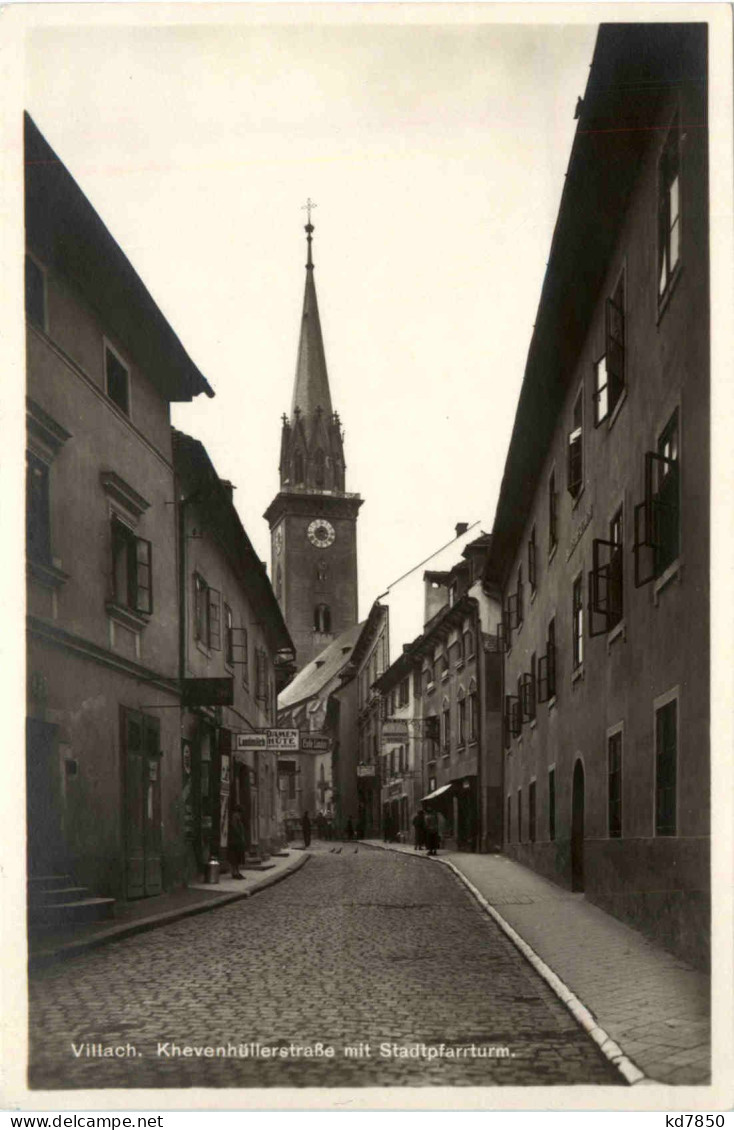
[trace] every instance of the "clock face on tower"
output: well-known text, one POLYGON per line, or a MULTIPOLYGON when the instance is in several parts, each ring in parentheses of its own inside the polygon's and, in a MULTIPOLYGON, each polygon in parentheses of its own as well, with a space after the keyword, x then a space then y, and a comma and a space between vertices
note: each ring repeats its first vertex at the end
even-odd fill
POLYGON ((309 541, 315 546, 322 549, 330 546, 335 540, 335 532, 334 528, 328 520, 319 518, 312 521, 308 527, 307 534, 309 541))

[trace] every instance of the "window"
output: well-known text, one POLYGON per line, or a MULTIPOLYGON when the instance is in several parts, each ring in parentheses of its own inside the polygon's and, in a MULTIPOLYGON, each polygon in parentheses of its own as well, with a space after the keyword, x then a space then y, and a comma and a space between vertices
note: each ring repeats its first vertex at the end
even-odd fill
POLYGON ((581 491, 583 484, 583 389, 578 394, 573 408, 572 427, 568 437, 567 464, 567 489, 572 498, 577 498, 581 491))
POLYGON ((106 391, 108 396, 125 415, 130 415, 129 374, 128 368, 110 346, 105 345, 105 363, 106 391))
POLYGON ((399 707, 403 707, 407 705, 409 701, 409 678, 406 677, 399 683, 398 694, 399 707))
POLYGON ((517 794, 517 839, 518 843, 521 843, 523 838, 522 812, 522 789, 518 787, 517 794))
POLYGON ((314 483, 317 488, 324 488, 326 483, 326 471, 325 456, 322 449, 318 448, 315 453, 314 458, 314 483))
POLYGON ((449 606, 453 606, 456 602, 458 598, 458 581, 454 579, 450 584, 449 589, 449 606))
POLYGON ((522 722, 530 722, 536 717, 536 655, 534 652, 531 657, 530 666, 530 671, 522 676, 521 685, 521 700, 522 722))
POLYGON ((242 666, 242 680, 243 684, 247 689, 249 686, 249 643, 248 630, 245 626, 237 630, 242 642, 236 647, 241 655, 240 662, 242 666))
POLYGON ((607 298, 605 309, 605 353, 594 366, 595 376, 594 402, 595 406, 594 422, 596 427, 613 412, 625 387, 625 280, 623 272, 611 297, 607 298))
POLYGON ((314 615, 314 630, 319 633, 328 634, 331 632, 331 618, 330 607, 325 604, 321 603, 315 606, 314 615))
POLYGON ((518 574, 516 600, 516 623, 518 628, 522 625, 524 616, 523 599, 522 565, 518 570, 518 574))
POLYGON ((458 702, 458 743, 461 748, 466 745, 466 726, 467 706, 465 697, 462 690, 461 696, 458 702))
POLYGON ((152 547, 150 541, 136 536, 133 531, 116 517, 112 518, 112 532, 113 599, 118 604, 144 614, 151 614, 153 609, 152 586, 152 547))
POLYGON ((304 471, 304 457, 302 451, 296 451, 294 459, 294 479, 296 485, 303 485, 305 476, 304 471))
POLYGON ((635 586, 639 587, 661 576, 680 554, 680 485, 679 426, 677 409, 661 434, 655 452, 647 452, 645 456, 644 500, 634 507, 634 530, 635 586))
POLYGON ((228 604, 224 603, 224 654, 225 662, 231 666, 234 664, 234 624, 232 611, 228 604))
POLYGON ((658 258, 659 300, 665 296, 676 273, 680 260, 680 136, 679 123, 676 116, 667 136, 658 167, 658 258))
POLYGON ((509 739, 512 737, 518 737, 521 733, 521 717, 519 699, 517 696, 509 695, 505 695, 505 748, 509 747, 509 739))
POLYGON ((41 329, 46 330, 46 283, 45 272, 31 256, 25 255, 25 306, 27 319, 41 329))
POLYGON ((475 637, 472 629, 468 628, 463 635, 463 647, 464 657, 468 659, 474 656, 475 650, 475 637))
POLYGON ((268 682, 267 653, 261 648, 256 648, 255 654, 256 674, 256 699, 266 703, 268 702, 268 682))
POLYGON ((536 558, 536 529, 533 525, 528 542, 528 577, 531 593, 535 592, 537 585, 536 558))
POLYGON ((541 657, 538 661, 537 672, 537 697, 539 702, 547 702, 556 695, 556 659, 555 636, 555 618, 549 620, 546 647, 546 655, 541 657))
POLYGON ((549 554, 553 551, 557 544, 557 495, 555 475, 555 471, 552 471, 549 478, 548 491, 548 514, 549 536, 549 554))
POLYGON ((442 679, 447 678, 449 674, 449 664, 447 655, 442 652, 437 661, 437 669, 438 673, 442 679))
POLYGON ((507 808, 506 821, 506 842, 511 842, 512 836, 511 802, 511 796, 508 794, 506 808, 507 808))
POLYGON ((529 785, 528 804, 529 839, 532 844, 536 841, 536 781, 531 781, 529 785))
POLYGON ((450 746, 450 707, 448 701, 444 700, 441 718, 441 745, 444 753, 448 753, 450 746))
POLYGON ((215 650, 221 650, 221 597, 218 590, 211 588, 200 574, 196 573, 194 577, 194 595, 195 599, 194 618, 194 629, 195 639, 208 648, 215 650))
POLYGON ((594 539, 592 547, 592 569, 589 575, 589 634, 593 636, 609 631, 620 622, 623 612, 623 516, 621 507, 613 517, 610 523, 608 540, 594 539))
POLYGON ((36 456, 29 452, 27 456, 26 473, 26 548, 29 557, 40 562, 49 563, 51 559, 49 476, 49 466, 36 456))
POLYGON ((573 666, 574 670, 578 669, 583 661, 583 616, 582 593, 582 578, 580 574, 573 582, 572 599, 572 627, 573 649, 573 666))
POLYGON ((655 833, 660 836, 675 836, 677 832, 676 809, 677 739, 677 699, 673 699, 655 712, 656 783, 655 808, 655 833))
POLYGON ((469 742, 475 742, 478 737, 478 722, 477 693, 476 684, 471 683, 468 699, 469 727, 469 742))
POLYGON ((548 812, 549 820, 549 840, 555 841, 556 826, 555 822, 556 810, 555 781, 555 769, 551 768, 548 774, 548 796, 549 808, 548 812))
POLYGON ((608 826, 609 836, 613 838, 621 837, 622 831, 622 731, 619 730, 608 736, 608 826))
POLYGON ((318 585, 323 586, 327 584, 328 580, 328 567, 327 563, 324 559, 320 559, 317 565, 316 572, 316 580, 318 585))
POLYGON ((275 594, 278 601, 282 602, 282 568, 280 564, 278 564, 276 572, 276 579, 275 594))

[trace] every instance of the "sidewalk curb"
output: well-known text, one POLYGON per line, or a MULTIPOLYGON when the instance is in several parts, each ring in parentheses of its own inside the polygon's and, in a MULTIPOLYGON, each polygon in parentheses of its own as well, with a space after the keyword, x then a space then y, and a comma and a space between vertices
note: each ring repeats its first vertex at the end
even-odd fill
POLYGON ((28 970, 40 968, 59 960, 76 956, 90 949, 97 948, 122 939, 169 925, 188 917, 192 917, 253 896, 291 876, 303 867, 311 857, 311 853, 304 852, 294 860, 293 864, 285 867, 275 875, 267 876, 248 890, 232 892, 216 898, 118 926, 111 926, 108 930, 86 938, 68 942, 54 948, 32 951, 28 955, 28 970))
MULTIPOLYGON (((648 1084, 652 1082, 597 1022, 590 1011, 576 996, 561 979, 488 901, 455 864, 448 860, 437 856, 432 858, 432 862, 441 863, 452 871, 468 890, 481 907, 495 922, 512 943, 523 955, 571 1013, 577 1022, 598 1046, 605 1058, 614 1065, 629 1085, 648 1084)), ((409 853, 386 845, 364 844, 401 855, 409 853)), ((419 858, 429 858, 416 852, 419 858)))

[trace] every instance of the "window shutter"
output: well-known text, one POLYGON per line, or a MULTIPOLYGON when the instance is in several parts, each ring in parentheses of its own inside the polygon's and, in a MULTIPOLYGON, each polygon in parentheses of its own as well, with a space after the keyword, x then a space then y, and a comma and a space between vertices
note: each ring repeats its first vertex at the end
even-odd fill
POLYGON ((209 611, 209 645, 212 650, 221 650, 221 595, 219 591, 210 587, 208 591, 209 611))
POLYGON ((613 411, 624 387, 625 381, 625 352, 624 335, 625 331, 623 302, 624 298, 621 282, 618 291, 614 296, 607 299, 605 312, 606 316, 606 339, 607 373, 609 388, 609 410, 613 411))
POLYGON ((578 426, 569 434, 568 441, 567 464, 567 490, 574 497, 578 494, 582 483, 583 474, 582 469, 582 429, 578 426))
POLYGON ((135 541, 135 595, 134 608, 141 613, 152 614, 153 608, 152 575, 152 546, 149 540, 137 537, 135 541))
POLYGON ((538 658, 537 678, 538 684, 537 693, 538 703, 544 703, 550 699, 548 677, 548 656, 547 654, 538 658))

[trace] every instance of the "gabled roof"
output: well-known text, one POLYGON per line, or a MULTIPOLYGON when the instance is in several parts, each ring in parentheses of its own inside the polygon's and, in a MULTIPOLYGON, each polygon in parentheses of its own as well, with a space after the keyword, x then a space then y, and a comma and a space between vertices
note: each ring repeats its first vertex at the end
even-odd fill
POLYGON ((311 237, 309 232, 308 241, 308 256, 302 317, 291 416, 298 410, 305 416, 312 416, 317 408, 321 407, 326 421, 331 419, 332 407, 314 277, 314 267, 311 261, 311 237))
POLYGON ((190 358, 139 276, 91 204, 27 113, 25 119, 25 222, 27 243, 43 263, 69 281, 83 296, 88 305, 96 311, 105 329, 114 336, 168 401, 188 401, 202 392, 213 398, 214 391, 190 358))
POLYGON ((184 482, 189 494, 205 510, 208 520, 222 536, 222 541, 246 593, 251 596, 258 612, 258 618, 273 651, 294 651, 294 646, 265 568, 252 545, 231 499, 227 485, 219 478, 202 442, 176 429, 172 429, 175 474, 184 482))
POLYGON ((363 621, 346 630, 299 672, 293 680, 280 694, 278 700, 278 709, 282 710, 293 706, 298 703, 314 697, 321 691, 340 673, 342 669, 353 661, 354 648, 367 621, 363 621))

